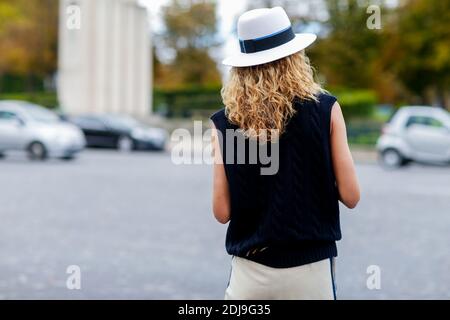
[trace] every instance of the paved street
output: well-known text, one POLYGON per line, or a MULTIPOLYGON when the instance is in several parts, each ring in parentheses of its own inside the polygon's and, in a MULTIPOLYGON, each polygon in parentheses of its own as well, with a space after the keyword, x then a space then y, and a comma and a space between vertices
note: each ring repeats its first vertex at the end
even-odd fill
MULTIPOLYGON (((230 258, 224 252, 224 235, 227 228, 215 222, 210 211, 211 186, 210 167, 206 165, 173 165, 169 154, 145 153, 125 154, 99 150, 85 152, 76 162, 31 162, 18 155, 0 160, 0 298, 79 298, 198 299, 221 299, 228 279, 230 258), (66 267, 77 264, 81 269, 81 290, 67 290, 66 285, 66 267)), ((402 170, 386 171, 373 164, 360 164, 358 168, 363 194, 359 207, 352 212, 342 209, 342 226, 344 238, 339 244, 340 255, 337 262, 338 298, 358 299, 450 298, 450 168, 427 167, 414 165, 402 170), (368 290, 366 286, 366 270, 369 265, 378 265, 381 271, 381 290, 368 290)))

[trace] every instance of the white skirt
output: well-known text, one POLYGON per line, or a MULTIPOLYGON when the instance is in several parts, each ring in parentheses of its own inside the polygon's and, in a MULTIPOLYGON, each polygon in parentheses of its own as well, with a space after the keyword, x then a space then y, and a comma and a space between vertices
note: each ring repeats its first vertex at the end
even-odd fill
POLYGON ((327 259, 312 263, 296 267, 286 268, 272 268, 241 257, 233 256, 229 283, 225 293, 225 300, 336 300, 334 269, 334 258, 327 259))

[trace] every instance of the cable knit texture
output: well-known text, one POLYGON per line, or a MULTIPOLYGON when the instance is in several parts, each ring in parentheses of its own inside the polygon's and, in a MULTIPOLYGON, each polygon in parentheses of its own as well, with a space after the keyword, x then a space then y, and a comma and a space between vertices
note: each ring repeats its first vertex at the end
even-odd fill
POLYGON ((227 141, 227 129, 235 130, 239 128, 229 122, 223 109, 210 116, 216 127, 222 133, 221 150, 230 191, 231 217, 226 236, 226 249, 229 254, 239 256, 271 267, 280 268, 292 267, 310 263, 337 256, 336 241, 341 238, 339 215, 338 195, 331 158, 330 133, 331 109, 337 98, 323 93, 318 96, 318 102, 294 100, 296 114, 290 119, 285 132, 278 141, 279 153, 279 171, 273 175, 261 175, 261 168, 271 166, 258 160, 256 164, 249 163, 249 140, 245 140, 246 163, 236 163, 239 150, 236 143, 232 144, 234 161, 227 161, 227 151, 231 141, 227 141))

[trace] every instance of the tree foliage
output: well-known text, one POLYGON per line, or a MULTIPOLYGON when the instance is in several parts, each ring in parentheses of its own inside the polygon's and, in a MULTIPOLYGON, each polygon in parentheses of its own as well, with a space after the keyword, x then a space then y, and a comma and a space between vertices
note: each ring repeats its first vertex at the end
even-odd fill
POLYGON ((395 18, 385 30, 386 40, 381 55, 380 65, 386 70, 393 72, 410 93, 414 95, 415 100, 420 103, 429 103, 436 99, 438 104, 446 104, 450 107, 448 99, 450 92, 450 1, 432 0, 409 0, 396 10, 395 18))
POLYGON ((325 0, 330 18, 324 23, 327 33, 308 51, 319 72, 326 80, 327 84, 333 87, 370 88, 376 91, 381 101, 391 103, 400 102, 436 104, 450 107, 448 96, 450 92, 450 2, 437 0, 406 0, 396 7, 381 6, 382 30, 367 28, 366 23, 369 16, 366 10, 370 2, 354 0, 325 0))
MULTIPOLYGON (((450 106, 450 1, 434 0, 402 0, 397 7, 383 6, 384 1, 352 0, 304 0, 300 3, 296 0, 253 0, 248 2, 249 8, 281 6, 285 8, 292 20, 296 32, 308 31, 310 25, 320 25, 319 40, 306 51, 327 87, 336 88, 371 89, 377 92, 378 101, 392 103, 404 102, 421 103, 435 103, 450 106), (369 14, 365 11, 371 3, 381 5, 382 30, 369 30, 366 25, 369 14)), ((161 11, 166 30, 154 42, 158 44, 158 57, 154 54, 154 72, 155 82, 159 87, 170 88, 193 86, 218 85, 221 79, 216 60, 210 55, 219 43, 217 36, 217 25, 216 0, 171 0, 161 11)), ((58 0, 0 0, 0 93, 2 89, 2 79, 18 78, 29 79, 43 79, 54 74, 57 67, 57 38, 58 0)), ((27 86, 31 92, 33 86, 27 86)))
POLYGON ((164 87, 176 87, 190 85, 207 85, 213 83, 219 83, 221 78, 217 67, 217 63, 210 57, 210 50, 219 44, 216 38, 217 32, 217 28, 216 5, 214 1, 171 0, 173 1, 163 8, 163 17, 166 29, 162 36, 165 46, 162 50, 171 50, 174 54, 174 58, 170 63, 160 66, 160 72, 159 76, 156 80, 157 85, 164 87))
POLYGON ((168 5, 163 8, 163 14, 166 30, 164 37, 165 41, 171 48, 178 49, 188 48, 191 49, 206 49, 215 44, 217 29, 216 7, 215 3, 211 1, 174 0, 168 5))
POLYGON ((348 0, 344 7, 339 0, 327 0, 327 4, 329 15, 329 19, 323 24, 328 31, 327 36, 318 42, 316 46, 311 47, 311 55, 312 59, 319 67, 319 71, 325 75, 328 83, 332 85, 344 85, 348 87, 359 88, 366 88, 370 87, 374 78, 372 65, 380 50, 381 41, 379 32, 366 28, 366 21, 368 17, 366 13, 366 7, 360 5, 358 0, 348 0))
POLYGON ((57 65, 57 38, 58 0, 42 0, 38 1, 20 0, 0 0, 0 77, 5 74, 21 76, 29 78, 34 76, 43 78, 54 73, 57 65))

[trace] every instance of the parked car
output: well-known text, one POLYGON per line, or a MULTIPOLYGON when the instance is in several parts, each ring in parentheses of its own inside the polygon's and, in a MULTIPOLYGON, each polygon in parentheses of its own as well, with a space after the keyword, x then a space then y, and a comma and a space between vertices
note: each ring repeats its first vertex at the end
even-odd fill
POLYGON ((377 147, 382 163, 389 167, 398 167, 412 161, 430 163, 450 163, 450 114, 441 108, 421 106, 410 106, 400 108, 393 116, 389 122, 383 127, 382 134, 377 143, 377 147))
POLYGON ((84 132, 88 147, 113 148, 123 151, 140 150, 164 150, 168 135, 165 130, 158 128, 151 128, 128 116, 108 114, 106 115, 87 115, 71 118, 70 121, 75 124, 84 132))
POLYGON ((27 152, 32 159, 44 159, 48 157, 54 157, 68 160, 74 158, 77 153, 84 149, 85 143, 85 139, 80 129, 71 124, 61 121, 56 114, 41 106, 22 101, 14 101, 0 101, 0 155, 3 156, 5 151, 16 150, 23 150, 27 152))

